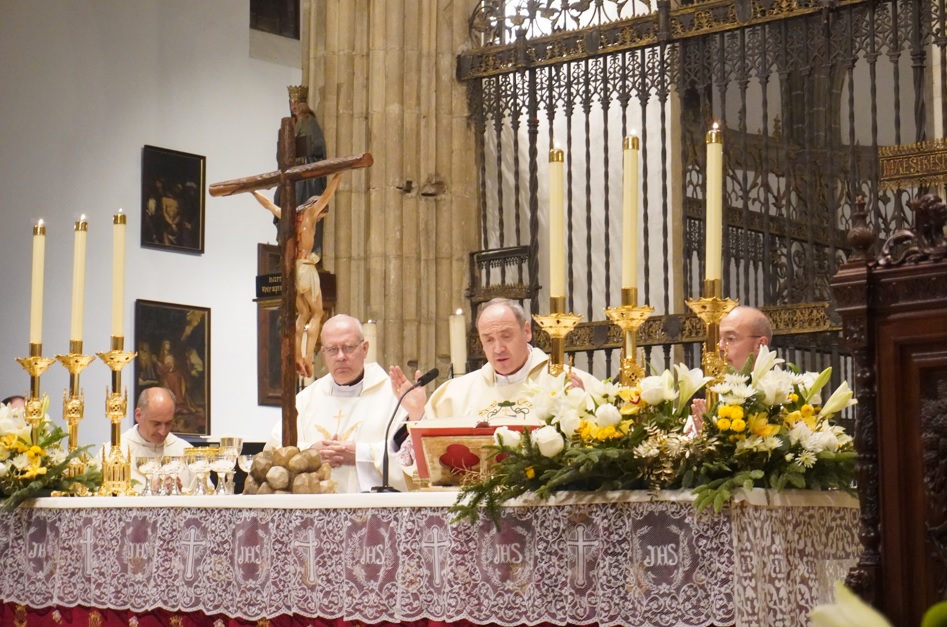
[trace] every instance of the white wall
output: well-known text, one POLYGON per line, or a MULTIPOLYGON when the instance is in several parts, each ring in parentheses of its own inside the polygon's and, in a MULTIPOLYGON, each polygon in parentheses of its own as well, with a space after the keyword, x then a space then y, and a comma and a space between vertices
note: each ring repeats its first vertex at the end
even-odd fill
MULTIPOLYGON (((45 356, 68 352, 74 221, 84 212, 90 224, 84 334, 85 354, 108 351, 110 332, 112 214, 120 207, 129 215, 125 317, 126 350, 133 346, 134 301, 141 298, 211 308, 211 435, 241 434, 249 440, 265 439, 280 410, 256 404, 256 306, 253 302, 257 242, 276 242, 271 217, 249 196, 206 198, 205 251, 202 256, 144 249, 139 246, 140 168, 142 146, 148 144, 206 156, 208 183, 275 170, 275 145, 281 117, 287 114, 286 85, 300 83, 300 69, 249 59, 248 1, 229 0, 97 0, 93 2, 6 0, 0 2, 0 288, 0 397, 27 391, 30 379, 14 358, 27 355, 32 225, 41 217, 48 223, 43 350, 45 356)), ((109 370, 98 358, 81 374, 87 410, 79 430, 82 443, 103 442, 110 436, 104 406, 109 370)), ((51 398, 50 416, 61 423, 61 401, 69 380, 65 368, 56 362, 42 378, 42 388, 51 398)), ((132 396, 133 366, 122 371, 132 396)))

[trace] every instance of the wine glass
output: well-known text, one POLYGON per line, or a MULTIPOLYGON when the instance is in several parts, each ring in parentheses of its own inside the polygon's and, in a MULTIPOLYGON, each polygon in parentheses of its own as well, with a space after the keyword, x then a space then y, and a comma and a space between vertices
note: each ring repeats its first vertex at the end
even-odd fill
POLYGON ((184 461, 182 457, 178 456, 163 456, 160 462, 161 484, 158 493, 162 495, 177 496, 182 494, 179 485, 180 475, 184 467, 184 461))
POLYGON ((140 496, 154 496, 159 493, 153 487, 155 476, 161 467, 160 458, 148 456, 140 456, 135 458, 136 470, 145 477, 144 487, 140 492, 140 496))
POLYGON ((236 455, 232 456, 222 451, 221 454, 209 457, 209 469, 217 474, 217 485, 214 495, 228 495, 233 493, 232 489, 228 486, 230 482, 227 477, 233 472, 236 459, 236 455))
POLYGON ((238 456, 237 461, 239 468, 245 473, 249 474, 253 464, 254 455, 250 454, 242 454, 238 456))
POLYGON ((194 487, 191 493, 193 495, 205 495, 209 494, 207 487, 207 480, 210 470, 210 464, 208 456, 208 452, 201 447, 194 447, 186 451, 185 461, 188 471, 192 473, 194 487))

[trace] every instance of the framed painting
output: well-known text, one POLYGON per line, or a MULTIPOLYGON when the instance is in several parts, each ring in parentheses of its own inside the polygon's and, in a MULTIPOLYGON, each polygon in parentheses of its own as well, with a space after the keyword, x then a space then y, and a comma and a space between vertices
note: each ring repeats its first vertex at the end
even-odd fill
POLYGON ((146 145, 142 154, 141 237, 141 246, 145 247, 202 254, 204 250, 205 181, 206 158, 202 156, 146 145))
POLYGON ((137 354, 134 364, 135 389, 135 403, 142 390, 156 386, 165 387, 174 394, 176 404, 172 430, 179 433, 202 435, 210 435, 210 308, 143 300, 135 301, 134 337, 137 354))

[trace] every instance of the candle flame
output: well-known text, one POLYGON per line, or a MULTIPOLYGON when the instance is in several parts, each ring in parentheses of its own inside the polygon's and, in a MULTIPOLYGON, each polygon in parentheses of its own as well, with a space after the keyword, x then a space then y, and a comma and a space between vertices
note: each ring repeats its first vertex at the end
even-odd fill
POLYGON ((41 217, 37 222, 37 226, 40 227, 44 226, 44 221, 41 217))
POLYGON ((455 315, 462 315, 463 313, 463 312, 462 308, 458 308, 455 313, 457 314, 455 315))
POLYGON ((718 122, 715 121, 712 125, 712 130, 718 130, 719 128, 718 122))
POLYGON ((79 221, 82 222, 86 221, 86 213, 85 215, 84 213, 80 215, 80 217, 79 221))
POLYGON ((118 214, 122 214, 123 212, 123 208, 119 208, 117 212, 118 214))

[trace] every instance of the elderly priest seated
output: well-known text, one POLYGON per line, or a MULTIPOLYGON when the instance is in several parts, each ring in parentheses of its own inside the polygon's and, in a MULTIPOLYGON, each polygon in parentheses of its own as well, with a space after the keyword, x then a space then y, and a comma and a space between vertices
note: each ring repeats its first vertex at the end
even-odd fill
MULTIPOLYGON (((298 448, 318 450, 323 461, 332 467, 332 477, 338 492, 362 492, 382 484, 382 475, 386 428, 398 402, 386 371, 374 362, 364 363, 369 352, 360 321, 350 316, 341 314, 328 319, 321 332, 322 353, 328 373, 300 392, 296 398, 298 448)), ((391 486, 403 490, 405 482, 401 469, 392 456, 389 474, 391 486)), ((282 439, 282 424, 277 422, 266 448, 280 447, 282 439)), ((400 414, 390 430, 394 434, 404 419, 405 410, 400 410, 400 414)))
MULTIPOLYGON (((529 318, 520 304, 509 299, 493 299, 484 306, 477 319, 477 331, 488 363, 480 369, 443 383, 424 405, 422 395, 410 396, 403 401, 411 420, 426 419, 476 417, 482 420, 510 418, 528 418, 532 407, 527 390, 527 383, 540 381, 551 376, 548 371, 548 356, 541 350, 531 346, 531 326, 529 318)), ((568 375, 572 385, 585 388, 587 383, 594 380, 590 374, 573 368, 568 375)), ((393 385, 402 386, 407 380, 401 369, 394 365, 390 372, 393 385)))

